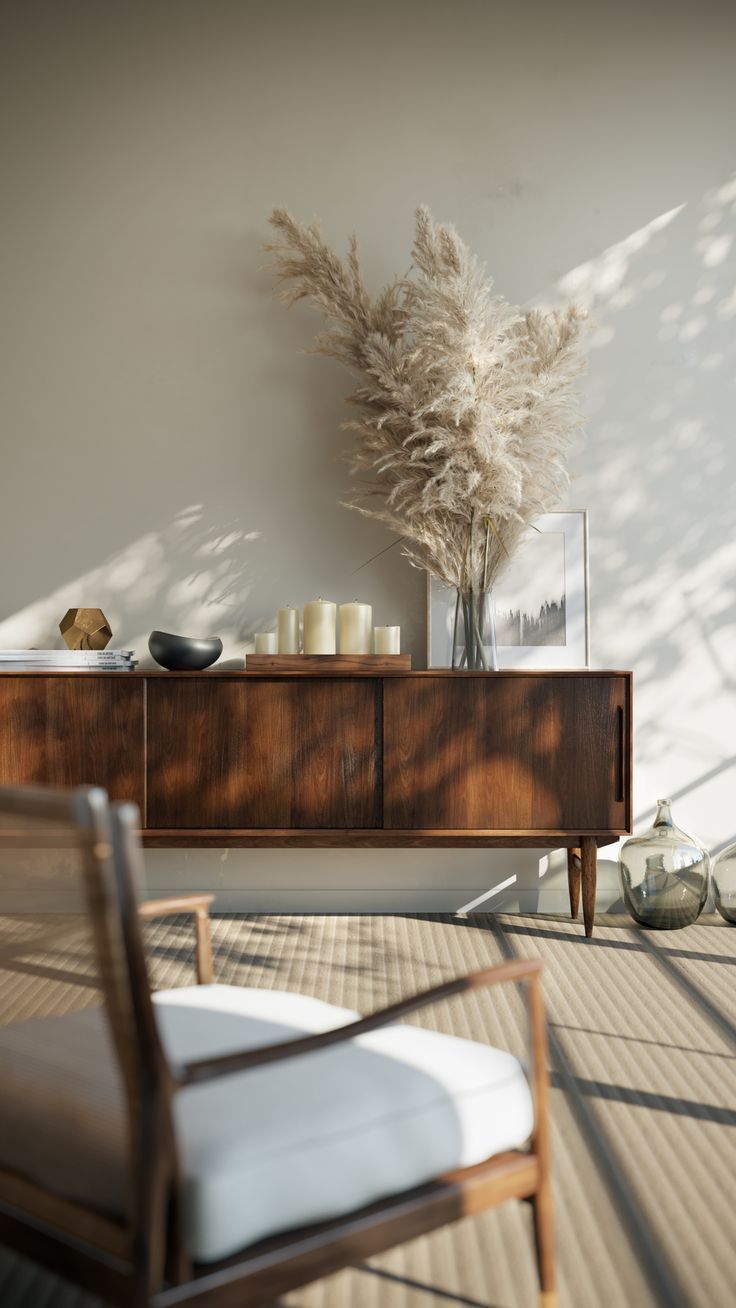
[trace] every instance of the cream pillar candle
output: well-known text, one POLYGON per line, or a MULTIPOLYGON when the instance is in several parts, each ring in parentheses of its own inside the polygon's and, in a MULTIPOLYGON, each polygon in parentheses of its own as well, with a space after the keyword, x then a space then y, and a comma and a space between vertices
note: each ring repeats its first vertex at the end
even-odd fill
POLYGON ((278 609, 277 622, 278 648, 278 654, 299 654, 299 611, 292 607, 278 609))
POLYGON ((277 634, 272 631, 267 633, 256 633, 255 638, 255 654, 276 654, 278 650, 277 634))
POLYGON ((304 654, 313 654, 334 655, 336 651, 336 603, 319 598, 304 604, 304 654))
POLYGON ((376 626, 374 629, 374 652, 377 654, 400 654, 400 626, 376 626))
POLYGON ((339 650, 341 654, 371 654, 372 606, 356 601, 341 604, 339 610, 339 650))

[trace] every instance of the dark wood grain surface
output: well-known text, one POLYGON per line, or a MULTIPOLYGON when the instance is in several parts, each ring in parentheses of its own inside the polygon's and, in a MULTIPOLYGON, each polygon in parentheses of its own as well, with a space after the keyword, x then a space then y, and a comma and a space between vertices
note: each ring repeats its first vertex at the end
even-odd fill
POLYGON ((147 723, 147 824, 148 828, 171 827, 180 828, 246 826, 247 822, 245 798, 246 746, 246 698, 248 691, 243 682, 227 679, 212 680, 202 675, 187 679, 154 679, 148 686, 147 723))
POLYGON ((102 784, 114 799, 131 799, 139 805, 148 845, 257 845, 491 846, 514 843, 578 846, 583 833, 598 843, 630 829, 631 747, 631 676, 625 673, 454 673, 428 672, 328 677, 227 673, 0 676, 0 783, 102 784))
POLYGON ((88 678, 82 673, 62 677, 26 677, 6 675, 0 678, 0 785, 39 783, 55 786, 99 785, 106 788, 111 799, 132 801, 145 811, 144 763, 144 716, 145 682, 120 678, 88 678))
MULTIPOLYGON (((143 830, 143 844, 150 848, 186 848, 191 846, 217 848, 416 848, 475 849, 508 848, 553 849, 579 846, 581 832, 539 829, 532 831, 424 828, 405 829, 374 827, 352 828, 284 828, 163 828, 143 830)), ((628 832, 608 829, 585 833, 599 846, 610 844, 614 837, 628 832)))
POLYGON ((245 781, 248 827, 344 828, 378 827, 381 821, 380 770, 380 715, 381 689, 379 683, 369 679, 343 680, 285 681, 281 678, 250 683, 246 691, 246 732, 248 763, 245 781))
POLYGON ((597 880, 597 852, 595 843, 588 835, 582 835, 580 849, 581 883, 585 934, 587 938, 592 936, 594 926, 597 880))
POLYGON ((532 674, 514 679, 449 681, 433 677, 387 682, 384 687, 384 825, 388 828, 494 828, 525 831, 541 829, 591 830, 627 827, 626 788, 621 773, 626 764, 622 738, 628 680, 618 677, 548 679, 532 674))
POLYGON ((148 687, 148 828, 369 827, 380 823, 380 766, 378 757, 379 687, 374 681, 364 679, 338 682, 271 679, 249 682, 239 679, 213 681, 203 676, 186 682, 157 680, 148 687))
MULTIPOLYGON (((446 668, 406 670, 403 666, 396 670, 392 667, 379 669, 372 674, 382 679, 395 677, 416 678, 481 679, 495 680, 533 677, 547 679, 608 678, 612 676, 630 677, 631 673, 627 671, 584 669, 537 669, 533 671, 514 669, 502 669, 496 672, 457 670, 446 668)), ((104 672, 96 670, 92 673, 46 672, 25 671, 9 673, 0 670, 0 679, 9 675, 32 679, 40 677, 65 677, 72 675, 88 680, 99 677, 125 680, 161 678, 167 680, 205 678, 209 680, 232 679, 250 679, 255 675, 268 677, 273 674, 267 671, 252 673, 239 666, 215 666, 203 671, 167 671, 155 666, 123 672, 118 671, 104 672)), ((319 675, 339 677, 356 675, 352 670, 326 667, 319 675)), ((308 656, 315 659, 321 658, 329 659, 333 656, 308 656)), ((310 675, 318 675, 316 670, 310 675)))
POLYGON ((374 676, 378 673, 402 671, 411 671, 411 654, 383 655, 370 654, 362 655, 338 654, 334 655, 278 654, 247 654, 245 658, 245 670, 249 674, 254 672, 305 676, 324 675, 330 676, 338 672, 354 675, 374 676))

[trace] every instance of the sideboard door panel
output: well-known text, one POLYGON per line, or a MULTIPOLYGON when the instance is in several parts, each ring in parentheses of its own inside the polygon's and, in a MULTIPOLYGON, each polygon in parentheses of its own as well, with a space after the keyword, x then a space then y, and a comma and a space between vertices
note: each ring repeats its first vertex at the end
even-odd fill
POLYGON ((614 830, 627 827, 628 691, 627 679, 613 676, 502 676, 494 677, 434 677, 387 680, 384 687, 384 826, 393 829, 429 828, 498 830, 508 832, 614 830))
POLYGON ((140 679, 78 673, 55 677, 3 675, 0 679, 0 785, 40 784, 56 786, 101 785, 115 801, 133 801, 144 811, 144 684, 140 679))
POLYGON ((246 775, 248 826, 270 828, 369 828, 381 825, 379 780, 380 684, 371 678, 272 679, 256 679, 247 686, 246 736, 248 763, 246 775))
POLYGON ((198 676, 190 678, 150 678, 148 682, 147 739, 148 828, 241 828, 247 825, 245 808, 246 728, 246 702, 249 691, 243 680, 198 676))
POLYGON ((148 828, 346 828, 380 826, 377 751, 378 729, 378 685, 373 679, 338 680, 320 679, 269 680, 202 676, 194 678, 150 678, 148 692, 148 828))

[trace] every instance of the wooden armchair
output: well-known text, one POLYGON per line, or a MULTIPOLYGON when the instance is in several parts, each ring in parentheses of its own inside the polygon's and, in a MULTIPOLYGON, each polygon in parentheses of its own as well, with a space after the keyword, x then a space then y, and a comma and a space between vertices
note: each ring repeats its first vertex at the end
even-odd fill
POLYGON ((80 986, 79 956, 68 943, 53 956, 53 970, 79 1003, 64 999, 62 1011, 0 1027, 0 1225, 0 1240, 122 1308, 171 1308, 183 1304, 214 1308, 250 1308, 437 1227, 513 1198, 532 1202, 542 1306, 556 1305, 549 1150, 547 1049, 539 962, 518 960, 455 979, 362 1018, 306 997, 213 985, 207 910, 213 896, 195 895, 138 903, 141 868, 137 810, 131 805, 109 808, 103 791, 53 792, 31 789, 0 790, 0 870, 22 864, 27 878, 41 865, 76 890, 75 911, 42 919, 50 937, 82 918, 89 928, 89 952, 80 986), (507 982, 524 983, 531 1021, 533 1099, 519 1063, 503 1051, 398 1023, 405 1015, 466 991, 507 982), (199 986, 151 994, 139 922, 182 911, 194 914, 199 986), (311 1137, 325 1114, 331 1115, 315 1154, 311 1137), (449 1157, 464 1165, 432 1167, 432 1160, 449 1157), (390 1123, 405 1110, 397 1135, 390 1123))

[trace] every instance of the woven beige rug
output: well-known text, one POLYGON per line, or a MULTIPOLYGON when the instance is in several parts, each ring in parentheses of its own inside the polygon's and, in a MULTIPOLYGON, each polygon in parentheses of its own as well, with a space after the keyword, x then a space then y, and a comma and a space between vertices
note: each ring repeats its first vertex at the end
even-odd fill
MULTIPOLYGON (((584 939, 581 926, 557 917, 467 917, 219 917, 214 920, 215 974, 224 982, 296 990, 365 1012, 445 978, 515 955, 543 957, 547 965, 545 986, 552 1034, 554 1151, 561 1302, 564 1308, 723 1308, 734 1302, 733 1216, 736 1211, 736 933, 714 918, 679 933, 644 933, 624 919, 601 918, 592 942, 584 939)), ((285 1298, 287 1308, 529 1308, 537 1302, 529 1216, 526 1205, 511 1204, 414 1242, 285 1298)), ((419 1024, 524 1051, 525 1025, 521 996, 508 989, 474 993, 416 1016, 419 1024)), ((0 1254, 0 1308, 92 1308, 94 1301, 9 1254, 0 1254)), ((188 924, 176 920, 149 928, 150 958, 158 987, 191 982, 192 940, 188 924)), ((42 1011, 54 987, 52 959, 43 981, 18 970, 16 955, 9 951, 0 992, 19 1015, 42 1011)))

